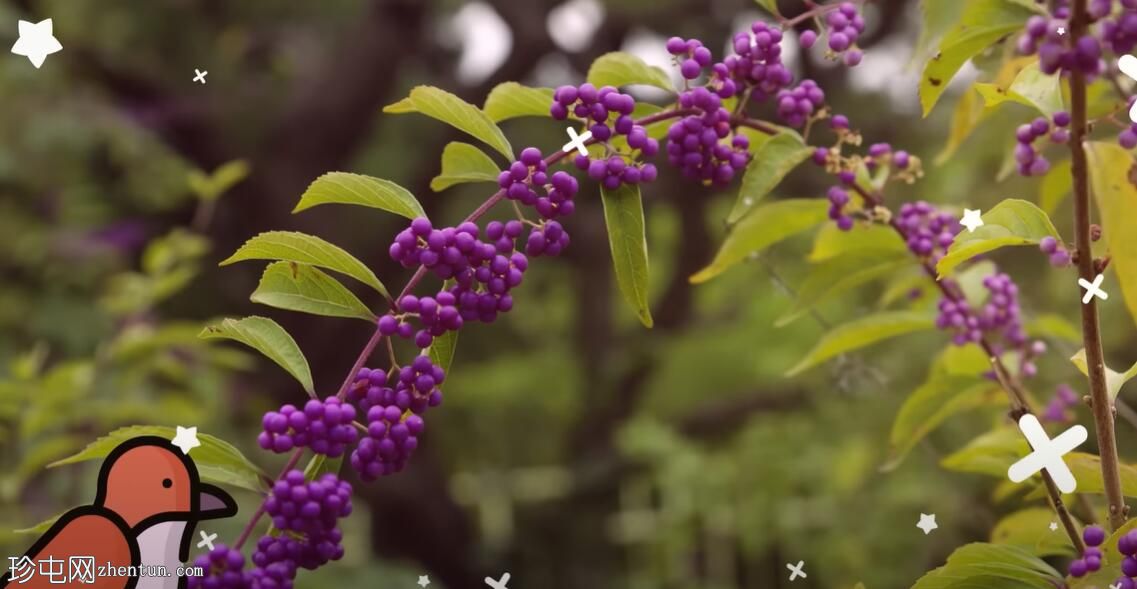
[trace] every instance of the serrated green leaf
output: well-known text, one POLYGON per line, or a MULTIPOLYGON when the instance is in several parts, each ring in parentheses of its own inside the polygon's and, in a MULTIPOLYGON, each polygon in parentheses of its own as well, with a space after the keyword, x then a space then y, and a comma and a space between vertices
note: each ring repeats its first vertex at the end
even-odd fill
POLYGON ((327 473, 339 474, 343 460, 343 455, 333 458, 329 458, 322 454, 315 454, 309 461, 304 470, 305 481, 313 481, 327 473))
POLYGON ((458 337, 458 331, 449 331, 442 335, 434 338, 429 349, 429 355, 433 363, 443 369, 444 372, 448 374, 455 354, 458 337))
POLYGON ((550 117, 550 108, 553 102, 554 89, 548 88, 537 88, 527 87, 515 82, 504 82, 496 86, 487 96, 483 109, 490 119, 497 122, 513 118, 530 116, 543 117, 550 117))
POLYGON ((207 326, 199 336, 203 338, 224 338, 240 342, 258 351, 282 367, 301 383, 305 391, 311 394, 315 391, 308 362, 293 338, 281 326, 271 319, 257 316, 251 316, 239 320, 225 319, 219 325, 207 326))
POLYGON ((1053 165, 1039 183, 1038 201, 1041 209, 1049 215, 1054 213, 1057 208, 1070 193, 1072 189, 1072 162, 1067 158, 1053 165))
POLYGON ((924 116, 928 115, 952 79, 965 62, 983 51, 993 43, 1020 30, 1028 17, 1035 13, 1007 0, 964 0, 964 5, 959 21, 942 36, 937 50, 925 63, 919 86, 919 94, 924 116))
POLYGON ((383 109, 387 114, 403 114, 417 112, 448 124, 486 143, 510 160, 514 159, 512 148, 502 131, 485 112, 450 93, 432 86, 416 86, 408 97, 383 109))
POLYGON ((958 234, 947 253, 937 264, 937 272, 941 278, 948 276, 960 264, 974 257, 1003 247, 1038 244, 1041 239, 1048 236, 1061 238, 1048 216, 1034 204, 1021 199, 1006 199, 982 215, 983 224, 972 232, 965 230, 958 234))
POLYGON ((1023 589, 1051 589, 1062 586, 1063 578, 1054 568, 1022 547, 982 543, 971 543, 956 549, 948 558, 946 564, 927 573, 913 585, 912 589, 1023 589))
POLYGON ((665 71, 658 67, 649 65, 637 56, 623 52, 612 52, 601 56, 594 61, 589 69, 586 80, 597 87, 608 85, 616 87, 631 85, 649 85, 669 91, 674 91, 672 80, 665 71))
POLYGON ((991 532, 990 541, 996 544, 1018 546, 1039 557, 1074 554, 1074 549, 1068 537, 1064 534, 1055 532, 1049 529, 1049 524, 1055 520, 1053 509, 1037 507, 1021 510, 1011 514, 999 521, 991 532))
POLYGON ((318 205, 331 204, 346 204, 370 207, 394 213, 410 219, 427 216, 414 195, 404 188, 393 182, 383 179, 363 175, 341 172, 331 172, 319 177, 309 186, 292 212, 297 213, 318 205))
POLYGON ((312 266, 292 262, 283 261, 270 264, 262 275, 259 285, 250 298, 254 302, 278 308, 325 316, 355 318, 374 323, 377 318, 353 293, 332 277, 312 266))
POLYGON ((372 287, 389 299, 388 292, 373 272, 365 265, 346 251, 317 237, 297 232, 274 231, 259 234, 249 240, 231 256, 218 264, 223 266, 242 261, 254 259, 292 261, 342 273, 352 277, 372 287))
POLYGON ((1130 152, 1113 142, 1089 142, 1087 152, 1092 192, 1099 208, 1104 240, 1108 246, 1111 258, 1110 267, 1116 275, 1127 307, 1132 318, 1137 322, 1137 188, 1134 184, 1134 159, 1130 152))
POLYGON ((775 324, 778 328, 785 326, 799 318, 816 306, 840 294, 857 287, 893 273, 911 264, 910 259, 899 251, 880 252, 869 250, 854 250, 840 256, 829 259, 810 268, 809 274, 796 290, 796 295, 793 307, 776 320, 775 324))
POLYGON ((780 183, 784 177, 800 164, 809 158, 815 149, 805 145, 798 133, 780 133, 754 150, 754 155, 743 176, 737 200, 727 219, 728 223, 733 224, 743 217, 780 183))
POLYGON ((974 88, 982 96, 986 107, 991 108, 1008 101, 1014 102, 1035 108, 1041 113, 1049 117, 1055 113, 1065 109, 1062 93, 1060 77, 1041 73, 1037 59, 1023 68, 1017 75, 1008 87, 995 83, 983 83, 975 84, 974 88))
POLYGON ((773 202, 756 207, 733 227, 711 263, 689 278, 692 283, 706 282, 743 260, 787 238, 810 229, 827 220, 828 202, 822 199, 793 199, 773 202))
POLYGON ((836 327, 825 334, 815 347, 795 366, 787 372, 787 376, 794 376, 835 356, 862 348, 881 341, 909 333, 934 328, 934 315, 926 312, 900 311, 892 311, 870 315, 836 327))
POLYGON ((1002 393, 998 386, 977 376, 953 376, 934 371, 927 381, 908 396, 897 415, 891 431, 889 457, 882 470, 892 470, 899 465, 915 445, 951 416, 985 405, 993 399, 1001 400, 1002 393))
MULTIPOLYGON (((266 490, 265 480, 270 479, 262 470, 246 458, 236 447, 216 437, 198 432, 197 436, 200 446, 191 449, 190 454, 203 480, 207 482, 234 486, 260 492, 266 490)), ((104 458, 123 442, 140 436, 155 436, 172 440, 175 436, 176 428, 167 426, 144 426, 136 425, 117 429, 91 443, 78 453, 50 464, 49 468, 91 460, 104 458)))
MULTIPOLYGON (((1123 374, 1113 370, 1107 366, 1104 367, 1107 387, 1107 391, 1111 400, 1115 400, 1121 389, 1130 380, 1137 376, 1137 362, 1126 371, 1123 374)), ((1082 348, 1070 358, 1071 362, 1077 367, 1082 374, 1088 376, 1088 366, 1086 354, 1086 350, 1082 348)))
POLYGON ((602 189, 602 199, 614 270, 619 288, 625 300, 635 311, 641 323, 650 328, 653 324, 648 297, 648 257, 642 200, 639 186, 623 185, 615 190, 602 189))
POLYGON ((450 142, 444 149, 441 160, 441 173, 431 181, 430 188, 437 192, 458 184, 476 182, 484 182, 497 183, 500 170, 489 156, 475 146, 460 142, 450 142))

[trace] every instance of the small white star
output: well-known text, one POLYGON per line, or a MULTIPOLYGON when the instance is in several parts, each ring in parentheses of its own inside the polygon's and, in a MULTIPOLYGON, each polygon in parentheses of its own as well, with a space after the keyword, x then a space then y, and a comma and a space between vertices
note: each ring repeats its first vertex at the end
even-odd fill
POLYGON ((921 513, 919 521, 916 527, 917 527, 924 531, 925 535, 938 528, 938 526, 935 520, 935 514, 925 514, 921 513))
POLYGON ((976 228, 985 225, 981 217, 981 211, 977 210, 965 209, 963 219, 959 222, 970 231, 968 232, 973 232, 976 228))
POLYGON ((1066 31, 1065 27, 1059 26, 1056 30, 1056 31, 1059 36, 1065 35, 1066 31))
POLYGON ((188 454, 191 449, 200 446, 201 444, 197 437, 197 427, 185 428, 181 426, 176 426, 176 434, 172 441, 173 445, 177 446, 182 450, 184 454, 188 454))
POLYGON ((431 582, 426 574, 421 576, 419 576, 417 584, 421 587, 425 588, 430 585, 431 582))
POLYGON ((52 19, 46 19, 37 23, 20 20, 18 24, 19 37, 10 51, 14 54, 28 57, 34 67, 40 68, 48 55, 61 51, 63 47, 53 35, 52 19))
POLYGON ((1052 522, 1049 524, 1049 528, 1053 533, 1053 531, 1057 531, 1058 527, 1058 526, 1057 522, 1052 522))

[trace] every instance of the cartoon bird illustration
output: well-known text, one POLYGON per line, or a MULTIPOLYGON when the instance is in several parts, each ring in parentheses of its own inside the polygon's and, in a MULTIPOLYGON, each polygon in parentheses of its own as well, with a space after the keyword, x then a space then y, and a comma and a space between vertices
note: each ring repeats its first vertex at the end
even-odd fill
POLYGON ((74 508, 59 518, 44 535, 24 554, 38 568, 33 574, 21 577, 14 568, 0 578, 0 589, 55 589, 61 587, 108 589, 173 589, 186 587, 187 579, 176 575, 178 567, 187 561, 196 523, 201 520, 229 517, 237 513, 235 501, 222 489, 201 482, 195 463, 163 437, 143 436, 123 442, 107 456, 100 470, 94 504, 74 508), (93 559, 91 575, 84 578, 74 578, 73 559, 93 559), (159 576, 162 566, 169 576, 159 576))

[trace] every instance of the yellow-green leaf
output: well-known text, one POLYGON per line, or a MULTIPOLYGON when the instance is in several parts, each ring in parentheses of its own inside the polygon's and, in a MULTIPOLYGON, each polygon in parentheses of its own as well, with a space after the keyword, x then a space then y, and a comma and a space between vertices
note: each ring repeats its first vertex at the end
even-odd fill
POLYGON ((490 157, 477 147, 466 143, 458 142, 450 142, 444 149, 441 160, 441 173, 431 181, 430 188, 437 192, 461 183, 482 182, 496 183, 500 170, 490 157))
POLYGON ((384 286, 369 268, 344 250, 317 237, 297 232, 274 231, 260 234, 252 238, 228 258, 219 264, 223 266, 241 261, 257 259, 264 260, 282 260, 306 264, 342 273, 352 277, 374 288, 385 296, 389 296, 384 286))
MULTIPOLYGON (((192 449, 190 455, 197 467, 203 481, 234 486, 260 492, 266 489, 264 481, 269 478, 262 470, 250 461, 234 446, 217 437, 199 432, 196 436, 201 445, 192 449)), ((50 464, 48 468, 91 460, 104 458, 124 441, 142 436, 155 436, 171 440, 175 437, 176 428, 167 426, 146 426, 136 425, 117 429, 91 443, 78 453, 50 464)))
POLYGON ((912 589, 1051 589, 1063 586, 1063 578, 1054 568, 1022 547, 1007 545, 972 543, 956 549, 948 558, 946 564, 927 573, 913 585, 912 589))
POLYGON ((329 458, 325 455, 321 454, 315 454, 309 461, 304 470, 305 480, 312 481, 328 473, 339 474, 343 460, 343 455, 333 458, 329 458))
POLYGON ((777 0, 755 0, 756 4, 771 14, 775 16, 780 16, 777 4, 777 0))
POLYGON ((486 143, 510 160, 514 157, 511 147, 503 132, 485 112, 450 93, 432 86, 418 86, 413 89, 408 97, 384 108, 384 112, 391 114, 401 114, 417 112, 448 124, 486 143))
POLYGON ((1027 332, 1033 334, 1054 339, 1065 340, 1072 343, 1083 342, 1080 329, 1064 317, 1056 314, 1042 314, 1036 316, 1026 324, 1027 332))
POLYGON ((978 93, 972 87, 964 91, 953 112, 947 143, 933 161, 937 165, 942 165, 950 159, 971 134, 981 121, 989 115, 983 106, 978 93))
POLYGON ((952 376, 934 372, 927 381, 908 396, 897 415, 891 431, 889 457, 882 470, 890 470, 899 465, 915 445, 951 416, 987 404, 993 399, 1002 400, 1002 393, 994 383, 982 380, 979 376, 952 376))
POLYGON ((1026 441, 1016 426, 1004 426, 986 433, 973 440, 964 447, 941 460, 941 466, 949 470, 989 475, 1002 479, 1007 477, 1006 473, 1010 465, 1028 454, 1030 450, 1026 441))
POLYGON ((271 263, 266 269, 257 288, 249 299, 255 302, 278 308, 325 316, 355 318, 374 323, 377 317, 349 290, 332 277, 312 266, 286 261, 271 263))
POLYGON ((957 235, 948 252, 937 264, 937 272, 941 278, 948 276, 960 264, 974 257, 1003 247, 1038 244, 1041 239, 1048 236, 1059 238, 1058 233, 1048 216, 1034 204, 1021 199, 1006 199, 982 215, 983 224, 972 232, 965 229, 957 235))
POLYGON ((601 56, 592 63, 587 75, 587 81, 598 87, 608 85, 618 87, 630 85, 649 85, 669 91, 674 90, 671 78, 665 71, 658 67, 649 65, 637 56, 623 52, 612 52, 601 56))
POLYGON ((407 218, 426 217, 425 213, 415 197, 409 191, 395 183, 387 180, 363 175, 341 172, 330 172, 316 179, 307 189, 292 212, 297 213, 315 206, 327 204, 345 204, 365 206, 392 212, 407 218))
MULTIPOLYGON (((1104 368, 1108 393, 1111 400, 1115 399, 1124 385, 1130 380, 1137 376, 1137 362, 1124 373, 1117 372, 1106 366, 1104 368)), ((1088 366, 1085 348, 1082 348, 1070 358, 1071 362, 1076 366, 1083 375, 1088 375, 1088 366)))
POLYGON ((812 250, 808 256, 808 261, 816 263, 853 251, 872 251, 882 256, 900 252, 907 252, 905 243, 892 228, 881 224, 859 225, 848 231, 843 231, 833 223, 824 225, 817 233, 812 250))
POLYGON ((1007 0, 963 0, 964 7, 959 21, 941 37, 938 49, 925 64, 919 86, 919 94, 924 116, 930 113, 951 80, 966 61, 979 54, 996 41, 1021 30, 1023 24, 1034 12, 1007 0))
POLYGON ((843 255, 829 259, 810 268, 809 274, 796 290, 796 295, 793 308, 784 313, 774 324, 780 328, 799 318, 817 305, 847 291, 893 273, 911 264, 911 258, 898 251, 881 252, 870 250, 853 250, 843 255))
POLYGON ((996 83, 979 83, 974 86, 976 90, 983 98, 986 107, 990 108, 1009 101, 1029 106, 1048 116, 1065 109, 1062 93, 1060 77, 1041 73, 1037 59, 1020 70, 1009 86, 1004 87, 996 83))
POLYGON ((787 376, 794 376, 835 356, 865 347, 881 341, 909 333, 934 328, 934 315, 926 312, 904 311, 890 311, 867 316, 836 327, 824 335, 820 341, 800 362, 787 372, 787 376))
POLYGON ((208 339, 215 338, 224 338, 240 342, 260 352, 283 368, 301 383, 305 391, 313 394, 314 386, 308 362, 293 338, 278 324, 270 319, 257 316, 251 316, 239 320, 225 319, 218 325, 208 326, 201 332, 200 337, 208 339))
POLYGON ((1005 517, 997 523, 990 536, 991 543, 1018 546, 1039 557, 1073 554, 1074 550, 1067 535, 1049 529, 1049 524, 1057 520, 1052 508, 1035 507, 1018 511, 1005 517))
POLYGON ((800 164, 812 155, 814 148, 805 145, 800 135, 793 132, 779 134, 755 149, 753 157, 744 174, 736 203, 727 218, 727 222, 733 224, 743 217, 780 183, 784 177, 800 164))
POLYGON ((222 165, 209 174, 197 170, 190 172, 188 182, 191 189, 199 198, 205 201, 215 201, 222 195, 247 177, 251 168, 245 160, 233 160, 222 165))
POLYGON ((496 86, 487 96, 483 109, 490 119, 496 122, 518 117, 532 116, 541 117, 550 117, 550 110, 553 100, 554 90, 549 88, 537 88, 527 87, 515 82, 505 82, 496 86))
POLYGON ((1068 158, 1054 164, 1039 183, 1038 203, 1041 209, 1048 214, 1053 214, 1060 204, 1070 193, 1072 189, 1072 163, 1068 158))
POLYGON ((433 363, 443 369, 444 372, 448 374, 455 354, 458 337, 458 331, 449 331, 442 335, 434 338, 429 349, 429 354, 433 363))
POLYGON ((1116 273, 1125 302, 1132 318, 1137 322, 1137 186, 1133 184, 1134 162, 1132 154, 1115 143, 1107 142, 1090 142, 1087 150, 1091 183, 1103 226, 1103 238, 1108 246, 1111 257, 1110 267, 1116 273))
POLYGON ((733 227, 712 262, 689 279, 693 283, 706 282, 748 257, 765 249, 770 246, 798 233, 811 229, 827 219, 828 202, 822 199, 792 199, 768 203, 756 207, 733 227))
POLYGON ((619 288, 625 300, 632 306, 641 322, 648 328, 653 326, 648 297, 648 257, 642 201, 638 186, 623 185, 615 190, 602 189, 602 200, 615 273, 619 288))

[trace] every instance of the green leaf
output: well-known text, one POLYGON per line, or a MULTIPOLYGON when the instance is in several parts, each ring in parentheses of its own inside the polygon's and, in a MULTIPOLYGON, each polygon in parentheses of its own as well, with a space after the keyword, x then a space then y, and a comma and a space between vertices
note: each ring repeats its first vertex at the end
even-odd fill
POLYGON ((855 226, 851 231, 841 231, 834 222, 823 226, 818 232, 812 249, 807 259, 814 264, 853 251, 870 251, 882 256, 908 251, 904 242, 891 227, 877 224, 855 226))
POLYGON ((1070 193, 1072 185, 1072 162, 1067 158, 1053 165, 1039 183, 1038 203, 1041 209, 1049 215, 1054 213, 1057 208, 1070 193))
POLYGON ((988 111, 984 108, 979 95, 972 87, 964 91, 953 112, 948 139, 946 144, 934 160, 935 165, 941 165, 947 162, 971 134, 981 121, 988 117, 988 111))
POLYGON ((943 38, 955 25, 960 19, 964 3, 959 0, 920 0, 919 5, 921 16, 921 30, 909 66, 913 68, 925 62, 934 55, 943 38))
POLYGON ((456 346, 458 339, 458 331, 449 331, 442 335, 434 338, 429 349, 429 354, 431 359, 434 364, 440 367, 448 374, 456 351, 456 346))
POLYGON ((1003 247, 1038 244, 1041 239, 1048 236, 1061 238, 1048 216, 1034 204, 1021 199, 1006 199, 982 215, 983 225, 970 232, 966 229, 957 235, 947 254, 937 263, 937 271, 940 278, 948 276, 960 264, 974 257, 1003 247))
MULTIPOLYGON (((1081 452, 1072 452, 1063 456, 1063 460, 1067 464, 1078 483, 1077 488, 1077 493, 1101 494, 1105 493, 1101 467, 1101 460, 1099 456, 1081 452)), ((1123 494, 1127 497, 1137 496, 1137 467, 1128 464, 1120 463, 1118 468, 1123 494)))
POLYGON ((992 543, 1018 546, 1039 557, 1074 554, 1074 549, 1067 535, 1049 529, 1049 524, 1055 520, 1053 509, 1037 507, 1020 510, 1005 517, 997 523, 991 534, 990 539, 992 543))
POLYGON ((459 142, 450 142, 444 149, 441 162, 441 173, 431 181, 430 188, 437 192, 458 184, 476 182, 487 182, 496 183, 500 171, 491 158, 480 149, 470 144, 459 142))
POLYGON ((836 327, 823 336, 820 342, 795 366, 787 372, 787 376, 794 376, 835 356, 868 346, 881 341, 909 333, 934 328, 934 315, 926 312, 892 311, 870 315, 836 327))
MULTIPOLYGON (((207 482, 230 485, 255 491, 266 490, 265 481, 270 478, 259 468, 245 457, 236 447, 216 437, 198 432, 197 437, 201 445, 190 450, 190 456, 197 467, 202 479, 207 482)), ((104 458, 123 442, 141 436, 155 436, 171 440, 175 437, 176 428, 167 426, 146 426, 136 425, 117 429, 91 443, 78 453, 50 464, 49 468, 86 461, 104 458)))
POLYGON ((977 92, 983 97, 985 105, 990 108, 1008 101, 1014 102, 1035 108, 1041 113, 1049 117, 1057 112, 1065 110, 1061 87, 1060 77, 1041 73, 1037 59, 1021 70, 1008 87, 993 83, 979 83, 974 86, 977 92))
POLYGON ((377 317, 349 290, 332 277, 314 267, 294 262, 281 261, 270 264, 262 275, 259 285, 250 298, 254 302, 278 308, 325 316, 355 318, 374 323, 377 317))
POLYGON ((199 336, 206 339, 223 338, 238 341, 258 351, 282 367, 301 383, 305 391, 311 394, 315 391, 308 362, 293 338, 278 324, 270 319, 257 316, 251 316, 238 320, 225 318, 220 325, 207 326, 199 336))
POLYGON ((768 12, 772 15, 776 16, 780 16, 777 4, 777 0, 755 0, 756 4, 768 12))
POLYGON ((317 237, 297 232, 274 231, 259 234, 248 241, 231 256, 218 264, 223 266, 241 261, 258 259, 292 261, 342 273, 352 277, 370 286, 389 298, 388 292, 372 271, 361 262, 342 249, 317 237))
POLYGON ((328 473, 337 474, 340 472, 343 460, 343 455, 333 458, 329 458, 322 454, 315 454, 309 461, 304 470, 305 480, 312 481, 328 473))
POLYGON ((1032 11, 1006 0, 965 0, 960 20, 942 36, 938 49, 925 64, 919 86, 919 94, 924 116, 929 114, 951 80, 966 61, 977 55, 995 42, 1020 30, 1032 11))
POLYGON ((941 460, 941 466, 949 470, 989 475, 1002 479, 1006 477, 1006 473, 1009 466, 1029 453, 1030 449, 1017 427, 1008 426, 996 429, 979 436, 966 446, 941 460))
POLYGON ((946 564, 925 574, 913 585, 911 589, 1052 589, 1063 586, 1063 577, 1048 564, 1022 547, 982 543, 971 543, 956 549, 948 558, 946 564))
POLYGON ((250 168, 247 162, 243 160, 233 160, 220 166, 210 175, 197 170, 190 172, 188 182, 191 190, 203 201, 214 201, 248 176, 250 168))
POLYGON ((384 108, 384 113, 399 114, 417 112, 448 124, 484 142, 512 161, 514 156, 510 144, 501 130, 491 118, 483 111, 448 92, 432 86, 416 86, 407 98, 384 108))
POLYGON ((624 298, 633 308, 641 322, 648 328, 653 326, 648 297, 648 257, 642 200, 639 187, 624 185, 615 190, 602 189, 602 199, 609 240, 617 283, 624 298))
POLYGON ((727 218, 728 223, 733 224, 743 217, 760 201, 781 182, 783 178, 802 162, 810 158, 814 148, 805 145, 798 133, 781 133, 755 149, 753 157, 744 174, 736 203, 727 218))
POLYGON ((621 52, 612 52, 601 56, 592 63, 587 75, 587 81, 598 87, 608 85, 618 87, 637 84, 654 86, 669 91, 674 91, 672 81, 668 74, 661 68, 649 65, 640 58, 632 54, 621 52))
POLYGON ((1045 337, 1076 343, 1082 342, 1082 334, 1079 327, 1074 326, 1069 320, 1062 316, 1054 314, 1042 314, 1027 322, 1027 332, 1045 337))
POLYGON ((720 274, 744 259, 765 249, 770 246, 796 234, 809 230, 827 219, 828 202, 823 199, 794 199, 772 202, 756 207, 733 227, 712 262, 689 279, 693 283, 703 283, 720 274))
POLYGON ((344 204, 357 205, 375 208, 394 213, 410 219, 426 216, 420 204, 409 191, 395 183, 382 179, 363 175, 341 172, 330 172, 318 178, 309 186, 292 212, 297 213, 315 206, 326 204, 344 204))
POLYGON ((951 376, 934 372, 927 381, 908 396, 896 417, 891 431, 889 457, 882 470, 888 471, 897 467, 917 443, 933 431, 951 416, 982 406, 994 399, 1001 400, 1001 391, 990 381, 985 382, 977 376, 951 376))
POLYGON ((1113 142, 1089 142, 1087 151, 1092 190, 1100 211, 1104 239, 1109 248, 1111 259, 1110 267, 1116 273, 1126 305, 1132 318, 1137 322, 1137 188, 1134 184, 1134 158, 1128 151, 1113 142))
POLYGON ((513 118, 531 116, 550 118, 550 108, 553 102, 554 89, 548 88, 533 88, 524 86, 515 82, 504 82, 493 88, 487 97, 483 109, 490 119, 497 122, 513 118))
POLYGON ((869 250, 854 250, 843 255, 829 259, 810 268, 809 274, 797 289, 793 308, 784 313, 774 324, 778 327, 785 326, 799 318, 819 304, 831 299, 837 295, 897 271, 911 263, 909 258, 899 251, 880 252, 869 250))
MULTIPOLYGON (((1130 380, 1137 376, 1137 362, 1124 373, 1117 372, 1106 366, 1104 368, 1108 393, 1111 400, 1116 399, 1122 387, 1130 380)), ((1088 366, 1086 354, 1086 350, 1082 348, 1070 358, 1071 362, 1077 367, 1082 374, 1088 376, 1088 366)))

